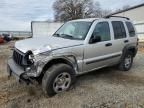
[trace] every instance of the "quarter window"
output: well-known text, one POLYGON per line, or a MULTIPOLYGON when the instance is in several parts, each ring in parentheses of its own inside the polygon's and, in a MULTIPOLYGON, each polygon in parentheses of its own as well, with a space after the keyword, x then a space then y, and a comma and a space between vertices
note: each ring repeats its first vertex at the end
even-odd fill
POLYGON ((93 32, 93 36, 100 36, 102 42, 103 41, 107 41, 111 39, 110 32, 110 30, 108 22, 99 22, 96 26, 93 32))
POLYGON ((114 32, 114 38, 117 39, 125 38, 126 37, 126 33, 123 22, 119 21, 112 21, 112 24, 114 32))
POLYGON ((133 26, 131 22, 126 22, 126 26, 127 26, 130 37, 134 37, 135 35, 135 31, 133 26))

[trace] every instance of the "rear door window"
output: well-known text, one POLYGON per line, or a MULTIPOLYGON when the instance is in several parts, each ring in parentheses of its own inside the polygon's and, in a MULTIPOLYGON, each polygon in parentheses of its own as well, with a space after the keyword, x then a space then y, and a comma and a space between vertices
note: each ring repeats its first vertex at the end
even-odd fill
POLYGON ((127 26, 130 37, 134 37, 135 35, 135 31, 133 26, 131 22, 126 22, 126 26, 127 26))
POLYGON ((126 33, 125 28, 123 22, 119 21, 112 21, 112 24, 114 32, 114 38, 117 39, 126 38, 126 33))

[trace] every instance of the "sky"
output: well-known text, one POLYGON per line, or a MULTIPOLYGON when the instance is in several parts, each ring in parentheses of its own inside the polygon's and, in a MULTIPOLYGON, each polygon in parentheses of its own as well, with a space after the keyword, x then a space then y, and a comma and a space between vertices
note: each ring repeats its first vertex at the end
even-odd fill
MULTIPOLYGON (((0 0, 0 31, 30 31, 31 25, 31 21, 44 21, 49 19, 53 19, 54 17, 53 11, 52 7, 53 3, 55 0, 0 0)), ((117 9, 121 8, 126 5, 134 6, 139 4, 144 3, 144 0, 94 0, 100 2, 101 7, 104 9, 108 9, 113 11, 117 9)))

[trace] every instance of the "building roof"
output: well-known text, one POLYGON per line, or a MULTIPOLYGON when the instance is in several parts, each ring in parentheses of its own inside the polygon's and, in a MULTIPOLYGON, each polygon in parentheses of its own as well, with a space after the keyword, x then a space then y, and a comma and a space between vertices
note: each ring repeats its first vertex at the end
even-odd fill
POLYGON ((144 6, 144 3, 140 4, 129 8, 127 9, 121 10, 117 12, 112 13, 109 15, 113 15, 117 14, 131 10, 137 8, 144 6))

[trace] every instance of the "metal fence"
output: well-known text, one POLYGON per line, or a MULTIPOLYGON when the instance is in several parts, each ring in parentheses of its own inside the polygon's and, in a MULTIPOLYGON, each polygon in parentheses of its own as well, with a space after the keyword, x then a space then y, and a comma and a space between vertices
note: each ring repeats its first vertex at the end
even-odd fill
POLYGON ((32 33, 28 31, 0 31, 0 35, 5 34, 12 34, 13 37, 19 37, 23 38, 32 37, 32 33))

